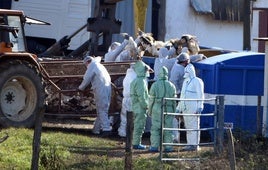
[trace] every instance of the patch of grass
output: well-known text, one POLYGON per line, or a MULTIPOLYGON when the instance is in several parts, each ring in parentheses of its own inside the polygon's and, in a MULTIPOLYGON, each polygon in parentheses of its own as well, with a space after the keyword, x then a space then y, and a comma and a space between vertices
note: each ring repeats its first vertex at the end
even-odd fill
POLYGON ((7 140, 0 144, 0 169, 22 169, 26 167, 30 167, 32 150, 32 145, 31 147, 33 133, 26 129, 19 129, 19 130, 11 128, 12 129, 5 129, 0 132, 0 133, 5 132, 9 134, 9 138, 7 140))
MULTIPOLYGON (((81 134, 75 132, 51 131, 42 131, 39 159, 39 169, 44 170, 57 170, 55 169, 78 170, 82 169, 85 170, 108 170, 112 169, 119 170, 124 169, 125 163, 125 144, 123 140, 115 139, 107 139, 81 134)), ((160 162, 158 153, 150 153, 146 151, 133 151, 133 170, 153 169, 155 170, 196 169, 228 169, 229 167, 227 148, 225 148, 223 154, 219 155, 215 155, 213 151, 205 149, 199 153, 200 158, 202 158, 200 162, 174 161, 170 161, 160 162)), ((0 130, 0 138, 2 134, 8 133, 9 137, 7 140, 0 144, 0 169, 7 170, 13 169, 20 170, 31 169, 32 153, 33 129, 15 128, 9 128, 0 130)), ((255 139, 254 137, 250 139, 246 138, 248 142, 240 140, 235 140, 237 168, 240 169, 258 169, 266 168, 267 160, 267 154, 261 154, 267 151, 266 140, 255 139)), ((178 153, 171 153, 176 156, 178 153)), ((185 153, 187 156, 192 153, 185 153)), ((179 153, 181 157, 183 153, 179 153)))
MULTIPOLYGON (((39 169, 51 170, 56 169, 124 169, 124 145, 120 145, 118 141, 114 140, 100 138, 87 136, 81 134, 52 131, 42 132, 39 158, 39 169)), ((2 129, 0 133, 8 133, 9 137, 6 141, 0 144, 0 169, 30 169, 31 165, 32 153, 33 129, 15 128, 10 128, 8 129, 2 129)), ((137 160, 137 163, 133 163, 139 167, 145 167, 151 165, 150 161, 142 166, 137 160)))
POLYGON ((250 134, 249 132, 243 131, 237 128, 234 132, 235 150, 237 162, 238 166, 243 170, 252 169, 267 169, 267 165, 268 149, 267 145, 268 143, 267 138, 262 137, 257 135, 250 134))

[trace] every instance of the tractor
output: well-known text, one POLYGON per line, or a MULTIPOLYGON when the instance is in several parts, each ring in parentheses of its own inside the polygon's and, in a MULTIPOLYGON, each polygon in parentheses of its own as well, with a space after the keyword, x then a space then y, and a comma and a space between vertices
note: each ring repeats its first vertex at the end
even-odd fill
MULTIPOLYGON (((25 16, 23 11, 0 9, 0 105, 0 125, 3 127, 33 127, 36 115, 43 109, 45 110, 45 115, 67 117, 96 116, 94 98, 89 86, 83 94, 76 90, 80 84, 87 67, 83 64, 81 56, 88 55, 99 55, 104 53, 108 48, 111 42, 112 34, 120 32, 121 22, 114 18, 116 1, 100 1, 99 8, 100 12, 94 17, 88 19, 86 24, 72 35, 65 37, 41 54, 34 54, 27 52, 27 46, 24 31, 24 25, 28 23, 35 23, 42 24, 42 21, 33 19, 25 16), (93 35, 82 48, 72 52, 71 56, 59 56, 60 52, 65 50, 72 37, 80 30, 86 27, 93 35), (104 43, 99 45, 99 37, 102 37, 104 43)), ((112 81, 112 96, 110 110, 111 114, 120 112, 120 102, 122 98, 122 80, 132 61, 128 62, 111 62, 103 63, 110 74, 112 81)))

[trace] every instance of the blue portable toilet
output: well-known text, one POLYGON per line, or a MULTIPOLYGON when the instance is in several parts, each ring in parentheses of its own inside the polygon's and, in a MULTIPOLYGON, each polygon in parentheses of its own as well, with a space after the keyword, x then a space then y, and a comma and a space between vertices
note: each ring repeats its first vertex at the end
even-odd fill
MULTIPOLYGON (((239 129, 254 134, 258 133, 257 131, 261 129, 263 114, 263 110, 258 99, 261 95, 263 98, 264 82, 264 63, 265 55, 264 53, 246 52, 233 52, 235 53, 230 53, 214 56, 198 62, 194 64, 197 76, 201 78, 204 82, 205 97, 208 98, 214 97, 219 95, 224 96, 225 111, 224 114, 224 121, 226 126, 230 126, 235 129, 239 129)), ((200 127, 210 127, 214 125, 214 121, 213 118, 201 117, 200 127)), ((214 103, 205 103, 204 113, 214 112, 214 103)))

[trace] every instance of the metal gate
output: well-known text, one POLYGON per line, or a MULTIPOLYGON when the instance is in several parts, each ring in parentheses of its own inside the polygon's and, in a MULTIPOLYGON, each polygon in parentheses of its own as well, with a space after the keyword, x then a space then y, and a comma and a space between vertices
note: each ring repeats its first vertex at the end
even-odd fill
POLYGON ((201 101, 208 102, 215 102, 215 108, 214 112, 210 113, 192 114, 179 113, 175 113, 165 112, 163 108, 165 108, 166 101, 171 100, 176 100, 177 102, 184 101, 200 101, 202 100, 194 99, 190 99, 168 98, 163 98, 162 103, 161 131, 160 148, 160 157, 161 161, 174 161, 176 160, 181 161, 198 161, 200 160, 200 156, 198 151, 195 151, 191 153, 193 154, 189 154, 189 152, 180 152, 181 148, 188 145, 187 143, 183 142, 179 139, 178 143, 173 142, 171 143, 165 143, 163 139, 165 135, 163 135, 165 131, 177 131, 179 132, 196 131, 202 132, 207 131, 212 131, 213 135, 213 137, 212 141, 206 142, 199 142, 196 147, 205 148, 211 148, 215 151, 214 152, 223 150, 222 149, 223 131, 223 115, 224 111, 223 106, 223 96, 219 96, 215 98, 205 99, 201 101), (179 120, 179 124, 178 128, 167 128, 165 124, 165 116, 168 116, 166 115, 181 116, 196 116, 201 117, 206 116, 213 117, 214 123, 211 127, 202 128, 194 129, 189 129, 183 128, 180 126, 181 122, 179 120), (175 151, 177 150, 177 152, 171 152, 169 153, 164 151, 164 146, 172 146, 175 151))

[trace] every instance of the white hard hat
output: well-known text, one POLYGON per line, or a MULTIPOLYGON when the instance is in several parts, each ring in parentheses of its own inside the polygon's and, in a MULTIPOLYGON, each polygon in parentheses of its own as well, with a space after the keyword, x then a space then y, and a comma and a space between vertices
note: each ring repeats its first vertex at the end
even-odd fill
POLYGON ((191 59, 190 58, 190 57, 188 53, 187 53, 184 52, 180 54, 177 58, 178 62, 183 62, 191 59))

